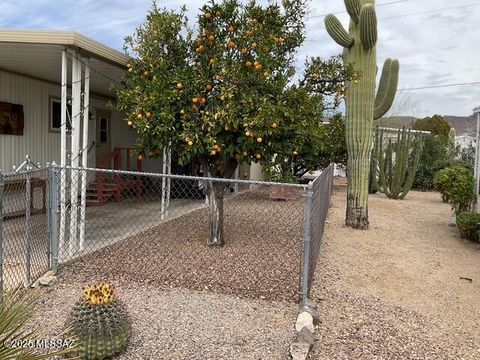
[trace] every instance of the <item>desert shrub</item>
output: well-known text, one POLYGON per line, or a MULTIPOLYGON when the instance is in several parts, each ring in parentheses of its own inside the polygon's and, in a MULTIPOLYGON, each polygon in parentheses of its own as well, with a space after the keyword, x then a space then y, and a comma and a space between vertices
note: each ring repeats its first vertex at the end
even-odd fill
POLYGON ((458 214, 456 218, 456 223, 462 237, 466 238, 473 241, 479 241, 480 223, 480 213, 470 212, 463 212, 458 214))
POLYGON ((424 142, 423 149, 420 155, 419 166, 414 179, 413 188, 419 190, 426 191, 434 189, 434 175, 440 170, 454 164, 454 160, 447 148, 448 145, 444 138, 437 136, 427 136, 424 137, 424 142))
POLYGON ((418 119, 413 126, 413 130, 430 131, 433 135, 437 135, 444 138, 448 138, 451 127, 448 123, 443 116, 438 115, 434 115, 431 117, 427 117, 422 119, 418 119))
POLYGON ((450 166, 437 172, 434 178, 434 185, 436 190, 440 192, 444 201, 449 201, 456 213, 468 211, 471 209, 476 200, 476 196, 474 191, 475 185, 475 180, 472 173, 469 169, 462 166, 454 165, 456 166, 450 166))

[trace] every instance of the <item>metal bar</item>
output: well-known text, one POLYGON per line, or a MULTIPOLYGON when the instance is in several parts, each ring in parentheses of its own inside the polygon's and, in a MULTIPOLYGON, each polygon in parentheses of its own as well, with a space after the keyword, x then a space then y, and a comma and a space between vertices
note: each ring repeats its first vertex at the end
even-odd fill
POLYGON ((32 203, 31 182, 30 173, 26 174, 25 199, 25 217, 26 239, 26 284, 30 284, 31 280, 31 265, 32 229, 31 227, 32 223, 31 214, 32 206, 31 201, 32 203))
POLYGON ((1 293, 0 300, 3 296, 4 285, 3 266, 4 262, 3 249, 4 248, 3 243, 3 206, 4 184, 4 176, 1 170, 0 171, 0 295, 1 293))
POLYGON ((302 283, 302 304, 306 304, 308 301, 308 285, 309 279, 310 257, 311 233, 311 215, 312 211, 313 189, 313 183, 309 182, 307 190, 306 210, 305 217, 305 223, 303 249, 304 247, 303 258, 302 283))
POLYGON ((62 49, 61 74, 61 135, 60 164, 62 167, 61 171, 62 173, 61 179, 60 202, 61 206, 60 211, 60 222, 59 245, 63 250, 65 240, 66 224, 66 205, 67 199, 66 178, 67 174, 64 168, 67 164, 67 91, 68 73, 67 68, 68 64, 67 60, 67 51, 62 49))
POLYGON ((58 220, 60 212, 59 194, 60 190, 60 182, 61 182, 59 169, 50 167, 48 171, 49 185, 49 208, 50 226, 51 226, 49 234, 49 258, 50 270, 56 273, 57 270, 58 260, 59 232, 58 229, 58 220))
MULTIPOLYGON (((166 177, 162 177, 161 190, 161 220, 165 220, 166 197, 166 177)), ((162 172, 165 176, 166 175, 167 169, 167 160, 166 149, 164 146, 163 150, 162 163, 162 172)))
MULTIPOLYGON (((131 175, 154 177, 172 179, 182 179, 204 181, 213 181, 219 183, 231 183, 238 182, 239 184, 260 185, 268 186, 275 185, 286 187, 297 188, 302 189, 306 191, 309 185, 273 182, 250 180, 241 180, 221 178, 215 178, 192 176, 188 176, 169 174, 164 174, 144 172, 132 171, 117 170, 107 169, 87 168, 86 170, 96 172, 100 171, 103 173, 131 175)), ((66 166, 65 169, 72 169, 72 167, 66 166)))
MULTIPOLYGON (((82 80, 81 75, 81 63, 75 53, 72 60, 72 110, 71 151, 71 165, 73 169, 78 169, 79 164, 80 146, 80 136, 81 124, 80 120, 81 116, 81 84, 82 80)), ((69 256, 73 256, 75 250, 78 250, 78 198, 79 176, 78 171, 71 171, 70 196, 70 235, 68 251, 69 256)))
POLYGON ((479 166, 480 158, 479 150, 480 148, 479 140, 480 138, 480 111, 478 112, 477 113, 477 121, 476 138, 476 142, 475 161, 475 165, 474 169, 475 175, 476 185, 475 189, 477 195, 478 194, 480 182, 479 166))
MULTIPOLYGON (((171 193, 171 179, 169 178, 167 178, 166 193, 166 213, 168 218, 168 211, 170 203, 171 193)), ((171 148, 169 145, 167 156, 167 174, 171 174, 171 148)))
MULTIPOLYGON (((235 171, 234 178, 235 176, 235 180, 239 180, 239 173, 240 167, 238 164, 237 167, 235 171)), ((234 187, 234 192, 237 193, 238 193, 239 189, 238 182, 235 182, 234 187)))
POLYGON ((86 150, 88 146, 88 135, 89 129, 88 125, 89 121, 89 113, 90 81, 90 59, 88 58, 84 60, 84 75, 83 120, 82 150, 82 167, 83 169, 81 175, 81 196, 80 219, 80 225, 79 248, 81 252, 84 248, 85 240, 86 200, 87 178, 87 171, 84 169, 88 167, 88 154, 86 150))

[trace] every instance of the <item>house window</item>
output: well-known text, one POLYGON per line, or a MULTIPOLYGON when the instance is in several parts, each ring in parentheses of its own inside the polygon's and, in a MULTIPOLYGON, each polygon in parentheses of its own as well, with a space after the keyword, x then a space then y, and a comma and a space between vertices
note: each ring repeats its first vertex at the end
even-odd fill
MULTIPOLYGON (((49 130, 52 132, 60 132, 61 128, 61 99, 50 97, 50 111, 49 130)), ((71 131, 71 117, 72 111, 71 113, 72 108, 70 104, 67 104, 67 131, 71 131)))
POLYGON ((108 143, 108 119, 103 117, 100 118, 99 131, 99 139, 100 143, 104 143, 102 144, 108 143))

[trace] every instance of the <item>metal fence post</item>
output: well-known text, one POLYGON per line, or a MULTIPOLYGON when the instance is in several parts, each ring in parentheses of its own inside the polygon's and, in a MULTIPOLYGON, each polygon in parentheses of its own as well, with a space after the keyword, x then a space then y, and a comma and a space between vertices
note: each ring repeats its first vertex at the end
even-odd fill
POLYGON ((0 171, 0 300, 3 296, 4 285, 3 266, 4 261, 3 258, 3 205, 4 183, 4 176, 1 170, 0 171))
POLYGON ((305 305, 308 301, 308 284, 309 280, 310 260, 311 231, 311 218, 312 212, 313 190, 313 183, 309 182, 307 190, 306 210, 305 219, 305 226, 303 248, 304 246, 303 259, 302 282, 302 304, 305 305))
POLYGON ((49 260, 50 270, 56 273, 57 269, 58 261, 58 239, 59 235, 58 226, 58 222, 60 210, 59 197, 60 177, 60 173, 58 168, 54 166, 50 166, 48 170, 49 186, 49 223, 50 227, 49 232, 49 260))
POLYGON ((25 220, 26 242, 26 284, 31 284, 31 262, 32 240, 32 218, 31 220, 32 203, 33 199, 32 199, 31 176, 29 170, 25 174, 26 178, 25 193, 25 220))

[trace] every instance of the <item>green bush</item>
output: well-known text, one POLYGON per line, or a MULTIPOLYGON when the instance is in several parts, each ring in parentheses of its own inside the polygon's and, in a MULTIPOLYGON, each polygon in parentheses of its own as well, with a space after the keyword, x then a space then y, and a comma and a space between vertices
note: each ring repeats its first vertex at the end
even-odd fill
POLYGON ((414 179, 413 188, 419 190, 426 191, 434 189, 434 177, 437 172, 445 167, 453 165, 455 161, 452 155, 448 150, 448 145, 444 138, 438 136, 426 135, 424 138, 424 145, 420 157, 419 166, 414 179))
POLYGON ((458 214, 456 218, 456 223, 462 237, 466 238, 473 241, 479 241, 480 223, 480 213, 470 212, 463 212, 458 214))
POLYGON ((470 170, 462 166, 455 165, 457 166, 451 166, 441 170, 436 173, 434 179, 434 185, 436 190, 440 192, 444 201, 449 201, 456 213, 469 211, 476 202, 476 196, 474 191, 475 185, 475 180, 470 170))

